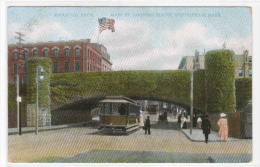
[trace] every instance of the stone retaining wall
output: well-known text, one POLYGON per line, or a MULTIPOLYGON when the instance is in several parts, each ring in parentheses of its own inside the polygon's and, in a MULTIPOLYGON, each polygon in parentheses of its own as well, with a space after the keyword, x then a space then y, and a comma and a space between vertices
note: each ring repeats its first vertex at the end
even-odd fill
POLYGON ((52 125, 58 125, 74 123, 82 122, 91 120, 92 119, 91 112, 87 110, 54 110, 52 111, 51 112, 51 119, 52 125))

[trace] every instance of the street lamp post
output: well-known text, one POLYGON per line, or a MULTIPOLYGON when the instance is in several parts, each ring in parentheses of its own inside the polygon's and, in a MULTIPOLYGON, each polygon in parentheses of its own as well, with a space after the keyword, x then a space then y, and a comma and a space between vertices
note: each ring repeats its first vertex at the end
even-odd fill
POLYGON ((191 75, 191 89, 190 104, 190 134, 192 134, 193 120, 193 71, 194 73, 193 69, 190 71, 191 75))
POLYGON ((38 132, 38 111, 39 103, 38 105, 39 101, 39 90, 38 92, 39 86, 39 81, 43 80, 44 78, 44 76, 42 75, 39 76, 39 71, 42 72, 44 71, 42 66, 37 66, 36 69, 36 88, 37 90, 36 97, 37 95, 36 100, 36 122, 35 133, 37 136, 38 132))

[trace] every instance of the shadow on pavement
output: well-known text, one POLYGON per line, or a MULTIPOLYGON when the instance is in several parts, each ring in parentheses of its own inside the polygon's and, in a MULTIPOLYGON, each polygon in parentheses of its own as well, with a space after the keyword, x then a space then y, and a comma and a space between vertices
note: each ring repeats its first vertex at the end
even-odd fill
POLYGON ((151 129, 157 129, 172 130, 180 130, 179 124, 176 122, 162 122, 154 121, 156 122, 151 122, 151 129))
POLYGON ((135 130, 134 130, 130 132, 125 133, 121 132, 106 132, 99 130, 96 132, 90 133, 85 134, 87 135, 92 135, 107 136, 128 136, 132 134, 137 132, 138 131, 143 129, 140 128, 135 130))

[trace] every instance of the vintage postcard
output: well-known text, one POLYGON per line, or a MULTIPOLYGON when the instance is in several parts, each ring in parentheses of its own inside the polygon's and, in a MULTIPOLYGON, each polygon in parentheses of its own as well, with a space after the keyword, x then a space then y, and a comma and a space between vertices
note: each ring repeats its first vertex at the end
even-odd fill
POLYGON ((221 7, 212 7, 134 6, 84 6, 80 7, 50 6, 9 6, 7 12, 8 81, 8 164, 25 163, 82 163, 86 164, 105 163, 165 163, 173 165, 177 163, 251 163, 253 158, 252 153, 252 84, 253 70, 252 31, 252 8, 247 6, 221 7))

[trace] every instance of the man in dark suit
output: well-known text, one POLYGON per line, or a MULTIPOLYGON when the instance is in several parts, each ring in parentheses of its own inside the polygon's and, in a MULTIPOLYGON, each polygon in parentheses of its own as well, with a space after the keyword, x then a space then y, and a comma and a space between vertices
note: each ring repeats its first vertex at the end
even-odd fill
POLYGON ((147 116, 147 118, 145 122, 145 134, 147 134, 147 130, 149 135, 151 134, 150 130, 151 126, 149 116, 147 116))
POLYGON ((208 135, 210 134, 211 124, 209 120, 209 116, 207 115, 206 114, 205 119, 202 120, 202 125, 203 133, 205 136, 205 143, 208 143, 208 135))

